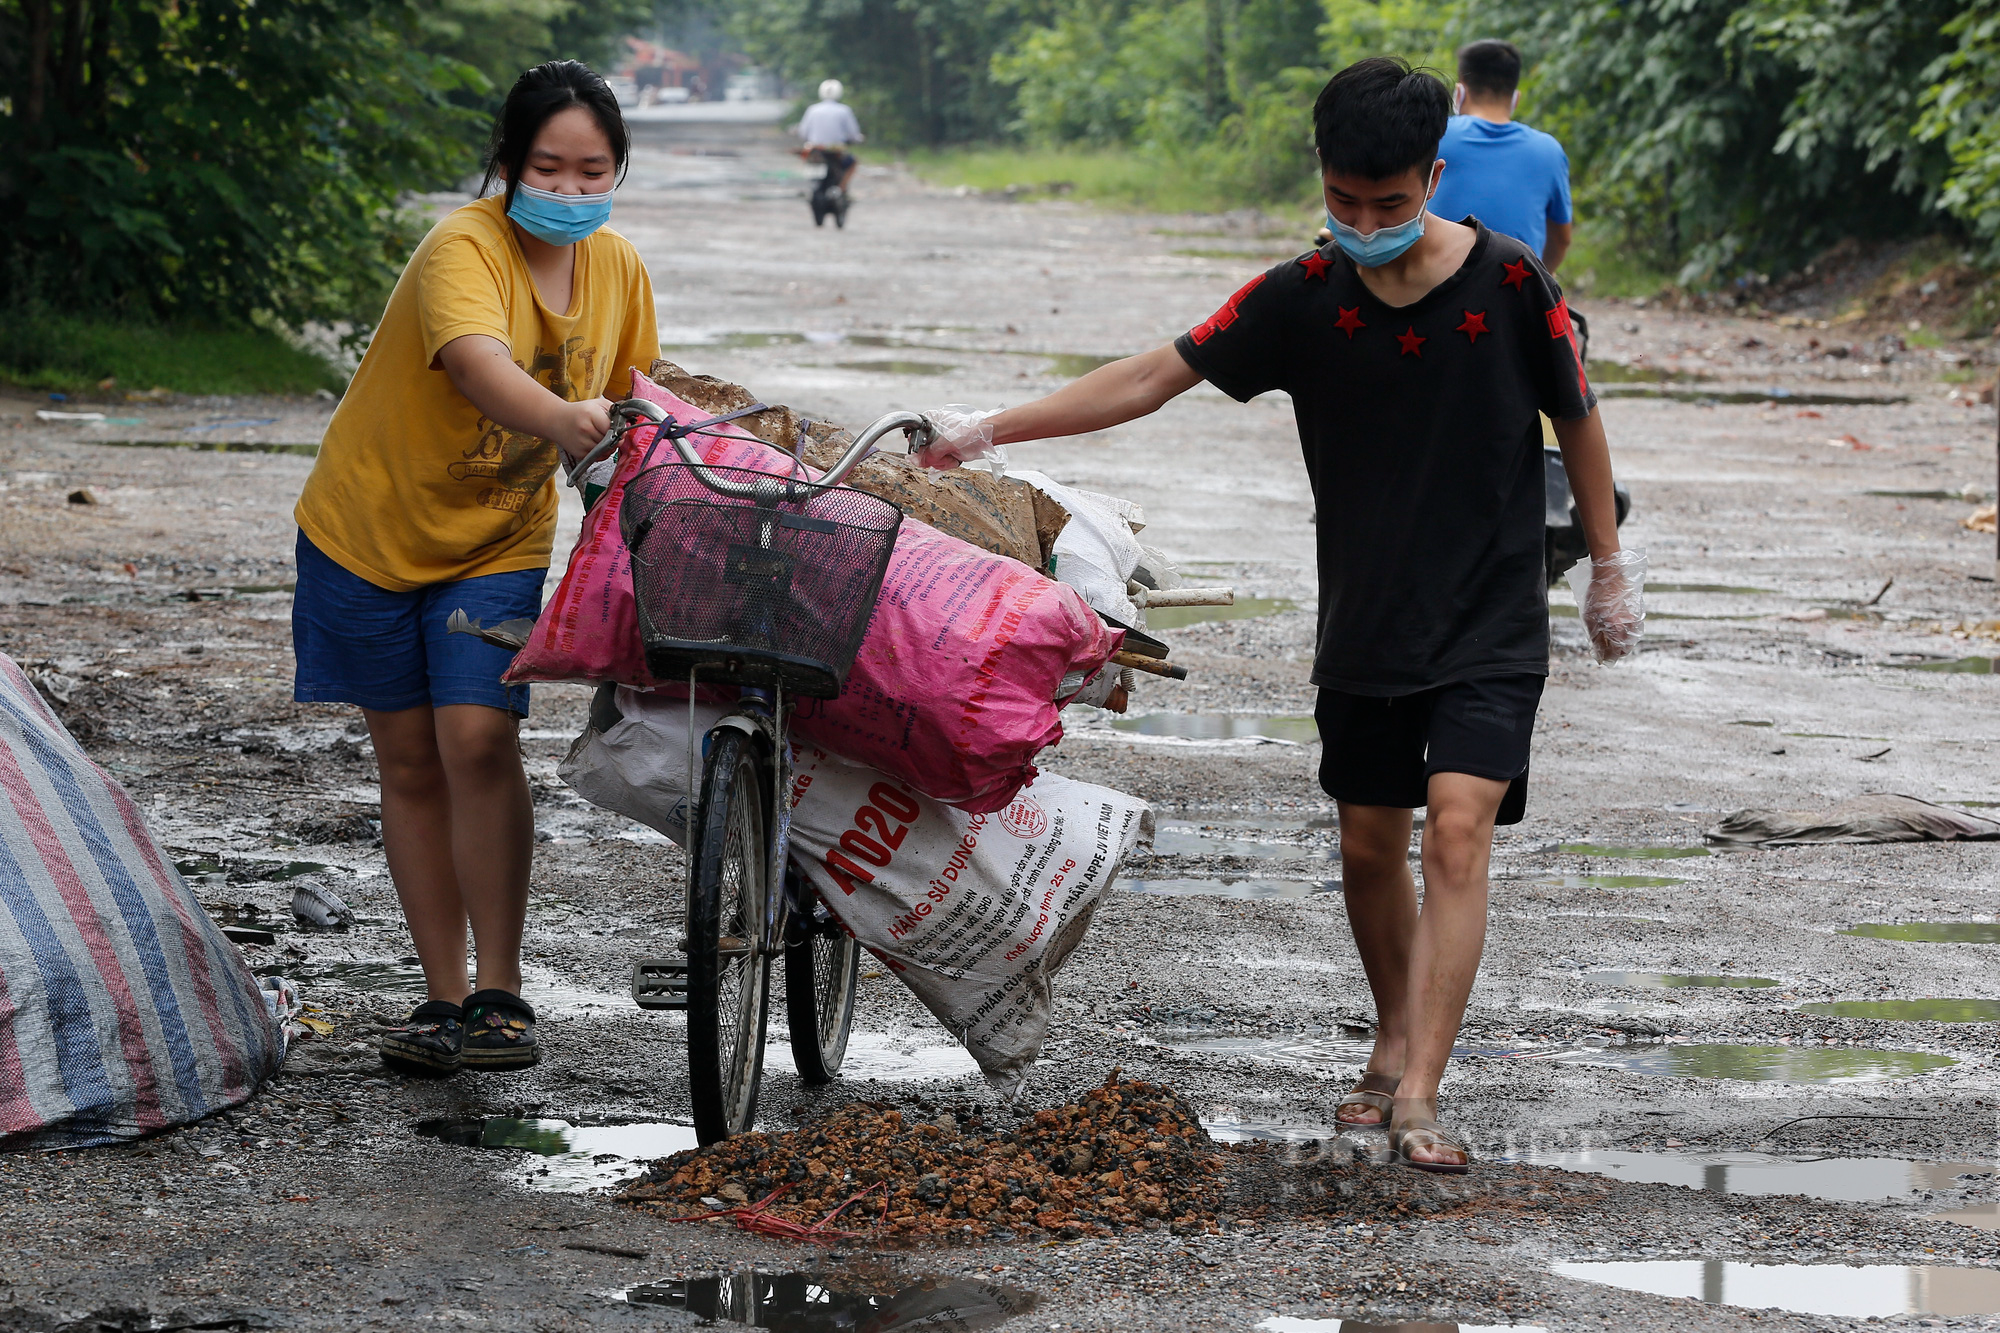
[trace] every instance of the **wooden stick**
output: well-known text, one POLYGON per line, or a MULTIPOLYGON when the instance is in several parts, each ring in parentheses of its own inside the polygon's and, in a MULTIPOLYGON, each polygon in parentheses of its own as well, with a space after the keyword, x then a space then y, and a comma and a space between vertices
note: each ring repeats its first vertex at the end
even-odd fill
POLYGON ((1185 668, 1127 651, 1119 651, 1111 656, 1112 664, 1175 680, 1185 680, 1189 674, 1185 668))

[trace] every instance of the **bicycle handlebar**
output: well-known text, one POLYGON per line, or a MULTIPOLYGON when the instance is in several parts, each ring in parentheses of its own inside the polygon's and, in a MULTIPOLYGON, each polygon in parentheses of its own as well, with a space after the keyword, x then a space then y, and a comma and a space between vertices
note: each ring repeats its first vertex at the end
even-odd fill
MULTIPOLYGON (((682 433, 669 435, 676 452, 701 484, 717 494, 768 504, 779 498, 794 500, 805 498, 794 487, 814 494, 837 486, 855 467, 877 452, 876 443, 891 431, 901 429, 911 439, 910 453, 928 444, 934 430, 927 418, 911 411, 893 411, 881 417, 861 433, 843 456, 816 480, 771 478, 767 481, 739 482, 716 475, 682 433), (783 482, 782 491, 774 484, 783 482)), ((657 424, 666 421, 667 413, 655 403, 634 397, 612 407, 610 428, 601 442, 567 471, 570 484, 576 486, 587 469, 613 449, 621 436, 644 420, 657 424)))

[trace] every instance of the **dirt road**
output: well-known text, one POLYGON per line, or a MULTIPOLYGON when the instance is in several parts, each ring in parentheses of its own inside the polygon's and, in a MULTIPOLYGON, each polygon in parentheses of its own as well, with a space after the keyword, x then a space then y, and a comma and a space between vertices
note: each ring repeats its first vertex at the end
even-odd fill
MULTIPOLYGON (((1680 375, 1665 387, 1601 377, 1619 474, 1636 498, 1626 537, 1653 558, 1647 652, 1614 670, 1590 665, 1563 594, 1528 819, 1500 840, 1487 955, 1446 1106, 1485 1160, 1458 1183, 1369 1166, 1372 1142, 1330 1141, 1331 1104, 1357 1069, 1370 1010, 1337 891, 1331 811, 1317 789, 1308 727, 1312 515, 1286 403, 1235 404, 1208 388, 1116 433, 1015 450, 1015 461, 1143 504, 1149 540, 1265 613, 1165 632, 1194 679, 1144 687, 1128 729, 1080 718, 1046 766, 1156 801, 1163 831, 1058 982, 1059 1030, 1028 1100, 1056 1103, 1118 1068, 1180 1088, 1220 1137, 1257 1142, 1216 1235, 1147 1230, 1067 1245, 811 1251, 631 1214, 591 1190, 688 1141, 679 1022, 635 1010, 622 994, 631 959, 665 950, 678 932, 680 859, 657 836, 581 804, 553 773, 585 713, 582 687, 541 688, 524 735, 541 832, 528 937, 548 1059, 531 1073, 425 1084, 384 1076, 366 1042, 411 1002, 413 971, 376 840, 373 756, 346 714, 289 702, 290 509, 330 403, 104 404, 105 424, 37 423, 25 398, 0 403, 0 647, 45 678, 78 735, 132 790, 213 911, 280 923, 276 945, 245 948, 254 967, 300 977, 323 1025, 264 1097, 214 1122, 125 1149, 0 1160, 0 1328, 681 1327, 725 1297, 659 1285, 709 1272, 812 1270, 815 1289, 891 1292, 928 1276, 1000 1284, 1039 1299, 1020 1329, 1247 1329, 1275 1316, 1654 1330, 1742 1326, 1748 1304, 1821 1312, 1758 1316, 1759 1328, 1841 1327, 1831 1316, 2000 1312, 1992 1022, 1893 1021, 1806 1010, 1829 1001, 2000 997, 1989 945, 1841 933, 1863 923, 1990 923, 2000 912, 1993 848, 1974 843, 1703 854, 1701 831, 1738 806, 1808 807, 1873 789, 1974 806, 2000 802, 1996 681, 1948 663, 1996 657, 1993 540, 1957 526, 1994 475, 1994 410, 1949 397, 1947 359, 1830 330, 1588 303, 1596 358, 1680 375), (289 930, 287 876, 320 867, 365 918, 344 936, 289 930), (1644 1271, 1574 1265, 1677 1261, 1644 1271)), ((664 118, 644 125, 615 221, 652 266, 667 356, 823 418, 858 423, 893 407, 1017 402, 1192 325, 1265 264, 1296 251, 1308 219, 1147 217, 933 190, 870 161, 848 230, 812 229, 798 167, 766 127, 664 118)), ((803 1089, 774 1040, 762 1115, 773 1128, 850 1099, 982 1100, 972 1065, 891 978, 869 975, 846 1076, 827 1090, 803 1089)), ((767 1283, 770 1302, 807 1301, 807 1284, 767 1283)))

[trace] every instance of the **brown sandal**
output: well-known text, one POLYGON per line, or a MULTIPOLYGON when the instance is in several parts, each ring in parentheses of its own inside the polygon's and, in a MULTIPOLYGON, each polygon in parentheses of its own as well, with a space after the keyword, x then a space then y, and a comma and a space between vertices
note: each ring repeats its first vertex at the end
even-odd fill
POLYGON ((1393 1095, 1401 1078, 1365 1070, 1359 1083, 1345 1095, 1336 1108, 1335 1121, 1339 1127, 1351 1129, 1386 1128, 1393 1114, 1393 1095), (1340 1113, 1351 1105, 1378 1111, 1380 1118, 1375 1120, 1350 1119, 1340 1113))
POLYGON ((1418 1171, 1440 1174, 1461 1175, 1468 1173, 1471 1158, 1468 1146, 1462 1138, 1441 1126, 1435 1119, 1426 1116, 1413 1117, 1399 1127, 1390 1130, 1390 1147, 1395 1161, 1399 1164, 1418 1171), (1408 1153, 1411 1148, 1443 1149, 1461 1155, 1458 1162, 1415 1159, 1408 1153))

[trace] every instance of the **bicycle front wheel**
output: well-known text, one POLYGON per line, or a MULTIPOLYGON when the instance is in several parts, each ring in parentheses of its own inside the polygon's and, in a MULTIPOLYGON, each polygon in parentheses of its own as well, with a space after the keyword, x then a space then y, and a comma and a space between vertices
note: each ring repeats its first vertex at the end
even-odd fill
POLYGON ((860 954, 859 944, 829 917, 821 921, 818 901, 810 900, 800 908, 805 917, 803 941, 786 948, 786 988, 790 1041, 796 1067, 806 1084, 823 1084, 834 1078, 843 1060, 854 1011, 860 954))
POLYGON ((752 738, 731 727, 712 732, 697 819, 689 906, 687 1020, 690 1092, 697 1138, 705 1145, 749 1130, 754 1122, 766 1035, 769 957, 760 949, 766 900, 766 783, 763 763, 752 738))

